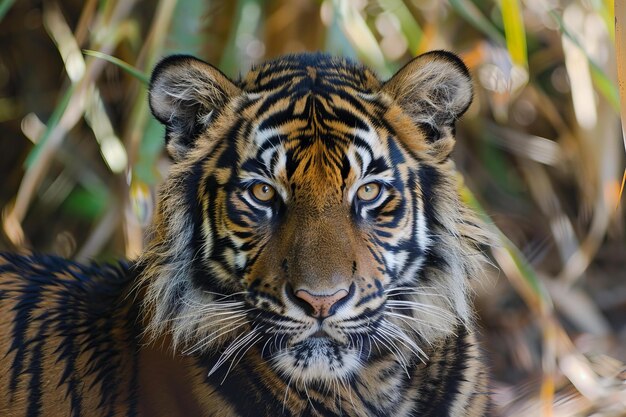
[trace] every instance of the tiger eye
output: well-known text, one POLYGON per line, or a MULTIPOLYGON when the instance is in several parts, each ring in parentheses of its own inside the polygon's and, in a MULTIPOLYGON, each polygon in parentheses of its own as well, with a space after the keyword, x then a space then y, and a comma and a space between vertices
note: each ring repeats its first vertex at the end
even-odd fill
POLYGON ((381 185, 375 182, 371 182, 363 185, 357 190, 357 197, 362 201, 366 201, 366 202, 375 200, 379 195, 381 191, 381 185))
POLYGON ((274 188, 268 184, 264 183, 257 183, 252 188, 252 194, 255 198, 261 202, 268 202, 272 200, 275 196, 276 192, 274 188))

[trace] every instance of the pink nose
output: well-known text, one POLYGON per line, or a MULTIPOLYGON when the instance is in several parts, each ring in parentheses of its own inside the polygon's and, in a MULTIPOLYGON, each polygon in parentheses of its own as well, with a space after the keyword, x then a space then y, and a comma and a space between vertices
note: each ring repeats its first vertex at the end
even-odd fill
POLYGON ((340 301, 345 299, 349 295, 349 291, 345 289, 341 289, 330 295, 318 294, 313 294, 306 290, 301 289, 294 292, 295 297, 300 300, 299 304, 303 307, 306 307, 308 314, 314 317, 323 319, 333 314, 338 306, 340 301))

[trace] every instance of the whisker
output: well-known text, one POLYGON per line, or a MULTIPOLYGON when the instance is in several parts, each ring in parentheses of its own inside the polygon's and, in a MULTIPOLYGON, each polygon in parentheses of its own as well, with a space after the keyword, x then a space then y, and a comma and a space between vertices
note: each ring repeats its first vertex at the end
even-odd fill
MULTIPOLYGON (((423 290, 434 290, 438 288, 434 286, 417 286, 419 287, 406 286, 398 287, 388 288, 383 291, 386 294, 402 291, 406 293, 422 294, 426 294, 430 295, 430 293, 424 293, 423 290)), ((431 295, 444 296, 441 294, 433 294, 431 295)))
POLYGON ((242 302, 237 301, 227 302, 219 302, 203 303, 195 301, 185 300, 184 299, 183 304, 189 307, 196 308, 203 310, 221 310, 226 309, 244 307, 246 302, 240 301, 242 302))
POLYGON ((423 362, 429 358, 424 351, 400 328, 396 325, 386 320, 381 327, 381 331, 390 333, 395 336, 399 343, 400 343, 412 351, 423 362))
POLYGON ((404 291, 396 293, 390 292, 385 294, 389 297, 393 297, 403 295, 419 295, 437 297, 444 298, 448 299, 445 295, 436 293, 428 292, 423 292, 417 291, 413 290, 415 291, 404 291))
POLYGON ((291 374, 291 375, 288 380, 285 391, 285 394, 283 400, 283 404, 282 413, 285 414, 285 410, 287 399, 288 401, 289 388, 295 374, 291 374))
POLYGON ((307 397, 307 399, 312 409, 316 414, 317 412, 317 411, 314 406, 309 395, 306 385, 306 381, 304 379, 303 384, 304 390, 307 397))
MULTIPOLYGON (((169 322, 178 321, 186 319, 196 318, 199 321, 203 321, 207 319, 207 315, 204 315, 200 313, 191 313, 187 314, 170 318, 164 320, 164 322, 169 322)), ((244 314, 251 310, 243 310, 245 311, 222 312, 211 314, 210 317, 220 316, 227 315, 246 315, 244 314)))
POLYGON ((239 295, 247 295, 248 293, 248 291, 242 291, 229 294, 224 294, 210 291, 204 290, 203 293, 222 297, 222 299, 223 299, 239 295))
POLYGON ((443 331, 447 331, 448 329, 437 325, 428 321, 424 320, 414 317, 405 315, 392 312, 385 312, 384 314, 389 316, 396 317, 403 321, 408 325, 411 330, 418 331, 413 328, 411 324, 408 320, 414 321, 419 324, 438 330, 443 331))
POLYGON ((344 388, 345 392, 346 390, 348 394, 348 398, 349 398, 351 403, 354 410, 357 410, 357 408, 352 397, 352 391, 350 387, 350 384, 346 384, 346 380, 345 382, 344 378, 339 378, 338 380, 344 388))
POLYGON ((231 364, 228 369, 220 385, 223 383, 230 372, 232 368, 236 367, 237 365, 246 354, 262 337, 261 335, 257 335, 257 336, 249 340, 249 342, 243 343, 241 347, 238 350, 239 353, 235 353, 232 360, 231 359, 231 364), (246 345, 248 345, 247 347, 246 349, 246 345))
POLYGON ((400 310, 404 309, 415 310, 434 315, 439 314, 443 317, 446 317, 456 319, 456 316, 449 311, 437 306, 426 304, 414 302, 407 301, 389 300, 387 303, 389 307, 400 310))
POLYGON ((373 334, 372 337, 383 345, 396 359, 404 369, 408 377, 410 377, 408 370, 408 365, 407 367, 406 359, 398 349, 396 345, 391 342, 388 337, 378 334, 373 334))
POLYGON ((268 343, 272 340, 273 337, 276 337, 274 336, 270 337, 269 337, 264 344, 261 351, 261 355, 262 357, 264 356, 265 348, 266 348, 268 343))
POLYGON ((247 314, 239 314, 237 315, 231 315, 227 317, 222 318, 218 320, 211 321, 198 326, 196 330, 199 331, 203 330, 207 328, 213 327, 216 323, 220 323, 226 321, 232 321, 233 323, 238 322, 242 319, 247 317, 247 314))
MULTIPOLYGON (((208 374, 210 376, 236 352, 238 351, 241 346, 245 346, 250 339, 256 335, 256 331, 254 330, 247 333, 241 333, 232 341, 228 347, 220 356, 218 360, 211 369, 208 374)), ((224 381, 222 379, 222 384, 224 381)))
POLYGON ((221 331, 221 329, 217 331, 211 333, 197 342, 191 347, 182 352, 186 355, 192 354, 200 350, 203 345, 209 345, 215 340, 243 326, 248 324, 245 317, 232 322, 231 325, 243 321, 245 321, 232 328, 221 331), (213 335, 219 332, 216 336, 213 335))

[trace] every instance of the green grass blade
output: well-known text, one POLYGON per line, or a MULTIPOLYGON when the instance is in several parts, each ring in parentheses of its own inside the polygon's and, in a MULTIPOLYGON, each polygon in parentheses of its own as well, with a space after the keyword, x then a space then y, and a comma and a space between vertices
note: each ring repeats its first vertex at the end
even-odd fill
POLYGON ((526 35, 523 18, 520 6, 519 0, 501 0, 501 9, 506 40, 507 47, 513 62, 518 65, 527 68, 528 64, 526 35))
POLYGON ((500 31, 487 19, 473 2, 469 0, 449 0, 450 4, 457 13, 478 30, 484 34, 493 41, 501 45, 506 45, 506 40, 500 31))
POLYGON ((12 6, 15 2, 15 0, 1 0, 0 3, 0 21, 2 20, 8 11, 12 6))
POLYGON ((420 26, 411 13, 405 3, 400 0, 379 0, 380 4, 386 12, 391 13, 397 18, 400 24, 400 28, 406 39, 408 44, 409 50, 412 55, 416 55, 419 51, 419 47, 423 36, 423 32, 420 26))
POLYGON ((74 189, 63 203, 63 211, 74 216, 87 220, 92 221, 101 217, 106 211, 108 203, 111 199, 111 194, 110 190, 103 186, 98 186, 92 185, 87 189, 82 187, 78 187, 74 189))
POLYGON ((596 88, 609 103, 616 112, 620 112, 620 99, 618 90, 615 84, 600 67, 595 64, 594 62, 590 61, 590 67, 592 79, 596 88))
POLYGON ((616 21, 615 16, 615 7, 622 7, 623 0, 620 0, 616 2, 613 0, 602 0, 602 1, 594 3, 596 9, 599 14, 602 18, 607 28, 608 33, 612 40, 615 40, 615 25, 616 21))
POLYGON ((149 76, 145 74, 138 69, 123 61, 118 58, 102 53, 98 51, 88 50, 83 50, 83 53, 86 55, 105 60, 119 67, 146 85, 149 84, 149 76))

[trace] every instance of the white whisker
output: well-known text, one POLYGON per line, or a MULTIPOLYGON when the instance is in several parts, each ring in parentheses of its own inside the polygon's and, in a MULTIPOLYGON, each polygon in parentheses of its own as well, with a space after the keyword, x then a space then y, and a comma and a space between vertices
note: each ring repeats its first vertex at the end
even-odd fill
POLYGON ((448 318, 455 322, 456 317, 449 311, 437 306, 426 304, 409 301, 399 301, 395 300, 393 301, 387 301, 388 306, 394 309, 403 310, 416 310, 428 314, 437 315, 440 317, 448 318))
POLYGON ((428 359, 428 357, 424 351, 400 328, 394 324, 388 321, 384 321, 381 326, 381 330, 389 332, 396 337, 397 341, 412 351, 419 359, 423 361, 428 359))
POLYGON ((213 341, 218 339, 223 336, 241 327, 248 324, 245 317, 234 321, 230 324, 241 323, 232 328, 224 330, 221 329, 217 331, 211 333, 205 337, 198 341, 191 347, 182 352, 185 355, 189 355, 198 352, 203 347, 210 345, 213 341), (244 321, 243 323, 239 322, 244 321))
MULTIPOLYGON (((232 354, 233 358, 231 361, 231 364, 228 369, 221 383, 223 383, 230 372, 232 368, 236 367, 237 365, 246 354, 262 337, 261 335, 257 335, 256 337, 252 338, 247 342, 242 344, 242 346, 238 350, 239 353, 232 354)), ((255 334, 255 331, 251 332, 255 334)))
POLYGON ((245 346, 249 340, 253 338, 257 334, 255 330, 253 330, 247 333, 241 333, 232 341, 228 347, 220 356, 218 360, 211 369, 208 374, 210 376, 223 364, 234 354, 238 351, 241 346, 245 346))
POLYGON ((372 337, 383 345, 396 359, 404 369, 408 377, 409 376, 408 367, 406 361, 406 359, 393 343, 389 339, 388 337, 384 337, 380 334, 373 334, 372 337))
POLYGON ((413 321, 417 323, 443 332, 447 331, 447 329, 441 326, 435 325, 434 323, 414 317, 396 313, 388 311, 384 313, 385 315, 398 318, 403 321, 414 331, 420 333, 410 324, 409 320, 413 321))

